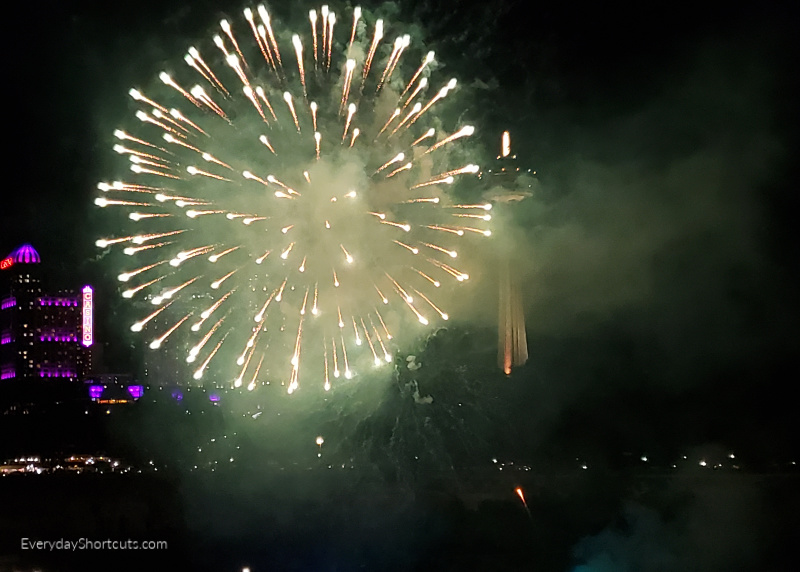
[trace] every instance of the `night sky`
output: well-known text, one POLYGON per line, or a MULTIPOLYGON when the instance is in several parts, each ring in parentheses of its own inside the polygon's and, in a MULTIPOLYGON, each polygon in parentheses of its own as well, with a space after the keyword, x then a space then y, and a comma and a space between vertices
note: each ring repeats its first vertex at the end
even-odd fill
MULTIPOLYGON (((798 429, 793 385, 798 378, 798 235, 795 222, 798 206, 796 51, 789 9, 766 5, 725 7, 586 3, 468 2, 409 2, 385 6, 386 13, 416 26, 472 97, 469 112, 491 157, 503 129, 509 129, 521 163, 538 171, 533 196, 516 207, 506 236, 527 256, 518 271, 524 285, 530 361, 512 380, 518 406, 507 414, 529 450, 661 451, 666 457, 685 448, 712 443, 744 449, 759 463, 792 458, 799 452, 792 436, 798 429)), ((38 3, 35 16, 19 3, 5 17, 11 40, 6 42, 6 170, 0 251, 6 253, 25 241, 34 244, 56 279, 68 284, 75 272, 108 292, 116 271, 94 262, 101 219, 91 203, 111 159, 111 131, 128 118, 127 89, 149 82, 165 62, 177 62, 191 41, 204 37, 222 15, 239 15, 240 4, 224 2, 135 2, 123 0, 97 8, 93 2, 38 3)), ((491 325, 492 315, 475 315, 476 325, 491 325)), ((648 515, 636 513, 629 518, 647 524, 648 515)))

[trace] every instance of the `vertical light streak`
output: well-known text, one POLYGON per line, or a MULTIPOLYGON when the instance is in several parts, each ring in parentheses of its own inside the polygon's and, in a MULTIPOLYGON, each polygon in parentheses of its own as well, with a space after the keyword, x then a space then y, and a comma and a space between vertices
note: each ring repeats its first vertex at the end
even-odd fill
POLYGON ((401 100, 423 71, 425 67, 435 60, 435 55, 433 51, 427 52, 427 54, 422 63, 407 84, 404 90, 401 94, 399 98, 401 100))
POLYGON ((318 48, 317 29, 316 25, 317 21, 317 11, 313 9, 309 11, 309 17, 311 25, 313 42, 313 50, 315 69, 317 68, 318 64, 318 48))
POLYGON ((347 54, 349 56, 352 50, 352 46, 354 41, 358 22, 361 16, 362 11, 360 6, 355 6, 353 13, 353 23, 350 37, 348 45, 347 54))
POLYGON ((330 70, 331 64, 332 50, 333 30, 336 19, 335 15, 332 11, 328 16, 329 31, 328 36, 327 68, 327 70, 330 70))
POLYGON ((302 43, 299 36, 296 34, 292 36, 292 41, 295 51, 301 83, 303 89, 303 93, 304 97, 307 97, 307 93, 305 75, 304 67, 303 62, 303 52, 302 43))
POLYGON ((341 113, 347 104, 351 84, 355 67, 355 59, 347 59, 345 67, 345 77, 343 83, 343 89, 339 112, 341 113))
POLYGON ((300 132, 300 127, 295 109, 293 103, 291 94, 287 91, 288 92, 284 92, 283 97, 289 108, 295 125, 299 134, 300 132))
POLYGON ((267 33, 268 36, 271 43, 271 48, 278 63, 278 67, 282 67, 282 63, 279 49, 272 30, 270 17, 263 5, 259 5, 257 9, 267 33))
POLYGON ((383 20, 381 19, 376 21, 373 38, 363 67, 361 90, 363 90, 371 65, 376 50, 379 43, 383 36, 383 20))
POLYGON ((256 381, 264 359, 265 355, 262 353, 258 364, 251 380, 247 387, 248 391, 253 391, 256 385, 256 381))
POLYGON ((342 142, 344 142, 353 116, 356 111, 356 105, 352 103, 348 107, 348 112, 346 120, 342 137, 342 142))
POLYGON ((268 52, 268 48, 265 40, 259 32, 254 20, 253 11, 249 7, 244 9, 244 15, 249 24, 254 37, 261 53, 265 61, 274 69, 274 64, 271 57, 268 52))
POLYGON ((231 26, 228 21, 223 19, 220 23, 221 27, 233 44, 234 48, 242 62, 244 62, 245 66, 249 67, 235 38, 232 32, 231 26))

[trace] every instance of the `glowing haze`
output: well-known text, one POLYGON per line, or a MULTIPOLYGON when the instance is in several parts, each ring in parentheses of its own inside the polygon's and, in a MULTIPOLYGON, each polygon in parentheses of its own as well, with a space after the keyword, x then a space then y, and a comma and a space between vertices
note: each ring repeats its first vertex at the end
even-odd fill
POLYGON ((166 346, 183 352, 197 379, 208 377, 252 390, 270 380, 282 383, 290 394, 306 383, 330 390, 340 379, 351 378, 358 369, 392 362, 394 329, 411 330, 448 319, 447 304, 450 288, 469 279, 470 242, 489 236, 490 204, 459 204, 449 195, 460 179, 474 176, 480 168, 464 160, 465 150, 454 153, 475 130, 471 125, 445 125, 438 113, 457 84, 456 79, 432 75, 435 54, 414 47, 414 40, 398 31, 396 39, 383 36, 395 31, 383 20, 368 22, 359 8, 340 20, 326 6, 310 11, 306 27, 285 32, 263 6, 245 9, 241 20, 222 20, 212 39, 189 48, 181 65, 157 75, 161 84, 147 90, 130 89, 135 108, 129 126, 116 130, 114 148, 130 171, 123 180, 100 183, 96 206, 125 210, 131 227, 96 242, 100 248, 120 249, 131 261, 119 274, 123 297, 149 302, 149 309, 129 326, 157 350, 166 346))

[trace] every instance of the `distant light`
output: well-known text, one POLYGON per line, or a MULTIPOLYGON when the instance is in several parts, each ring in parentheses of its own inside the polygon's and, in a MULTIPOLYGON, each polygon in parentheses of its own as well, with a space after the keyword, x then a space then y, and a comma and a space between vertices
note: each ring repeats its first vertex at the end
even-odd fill
POLYGON ((508 131, 504 131, 502 135, 502 146, 501 157, 507 157, 510 153, 510 146, 511 144, 510 139, 510 135, 508 131))
POLYGON ((82 345, 89 348, 93 342, 93 289, 87 284, 82 291, 82 345))
POLYGON ((132 385, 127 387, 127 390, 133 399, 138 399, 143 396, 144 391, 144 387, 141 385, 132 385))

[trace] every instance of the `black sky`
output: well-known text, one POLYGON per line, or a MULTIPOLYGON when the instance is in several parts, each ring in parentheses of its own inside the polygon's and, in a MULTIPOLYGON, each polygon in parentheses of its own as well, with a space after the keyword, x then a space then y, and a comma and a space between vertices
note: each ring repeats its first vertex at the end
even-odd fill
MULTIPOLYGON (((472 115, 480 122, 486 145, 493 145, 501 128, 510 128, 518 154, 539 173, 536 194, 514 213, 516 225, 508 234, 531 254, 524 268, 532 364, 526 371, 535 385, 543 417, 531 424, 538 431, 546 418, 564 440, 572 438, 565 416, 581 419, 580 426, 607 425, 611 434, 687 426, 709 440, 776 437, 787 444, 794 411, 785 383, 797 379, 797 252, 796 96, 789 9, 764 5, 728 8, 551 3, 532 6, 525 2, 471 2, 404 2, 384 10, 420 27, 449 67, 473 93, 472 115), (630 420, 627 427, 617 426, 620 411, 630 420)), ((143 3, 124 0, 110 4, 71 2, 38 4, 35 15, 19 3, 12 8, 6 50, 6 170, 0 251, 4 252, 31 241, 64 282, 75 269, 93 281, 116 271, 91 263, 99 220, 90 203, 110 157, 111 130, 126 118, 126 89, 149 81, 166 61, 176 62, 192 39, 203 38, 221 15, 237 14, 241 5, 208 1, 143 3)))

